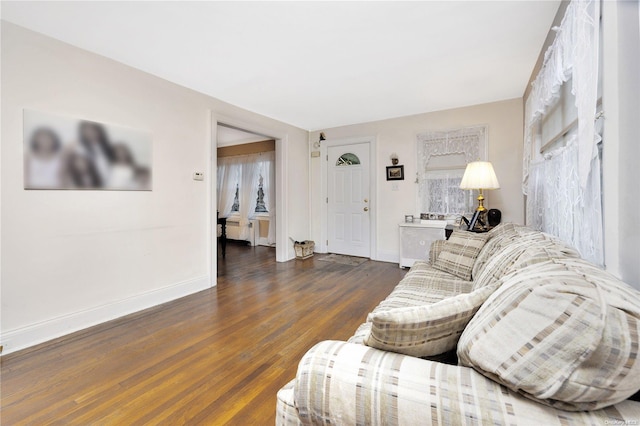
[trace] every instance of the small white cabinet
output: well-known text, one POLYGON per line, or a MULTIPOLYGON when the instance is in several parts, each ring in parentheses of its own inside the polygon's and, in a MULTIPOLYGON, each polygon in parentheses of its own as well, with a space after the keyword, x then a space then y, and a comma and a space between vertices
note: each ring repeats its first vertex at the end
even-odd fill
POLYGON ((400 249, 400 258, 399 265, 401 268, 406 267, 411 267, 417 260, 428 260, 430 247, 433 241, 446 239, 445 228, 448 222, 440 220, 431 220, 418 223, 399 223, 400 249))

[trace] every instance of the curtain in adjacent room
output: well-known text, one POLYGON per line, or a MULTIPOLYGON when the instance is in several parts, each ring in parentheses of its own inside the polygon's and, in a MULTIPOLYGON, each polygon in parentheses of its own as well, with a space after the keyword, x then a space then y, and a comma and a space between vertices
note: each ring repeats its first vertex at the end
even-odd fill
POLYGON ((218 159, 217 178, 217 188, 218 208, 220 217, 227 217, 231 214, 232 206, 234 202, 236 187, 240 182, 241 170, 241 165, 239 159, 236 157, 226 157, 218 159))
POLYGON ((232 217, 238 220, 240 227, 240 239, 248 239, 250 231, 248 225, 250 220, 256 217, 256 211, 260 180, 262 176, 262 189, 264 193, 264 202, 268 213, 258 213, 262 215, 269 215, 269 231, 267 239, 270 245, 275 243, 275 152, 266 152, 264 153, 218 158, 217 183, 217 200, 221 217, 232 217), (238 195, 239 207, 237 211, 232 211, 237 189, 238 195))
POLYGON ((268 244, 272 245, 275 244, 275 215, 276 211, 275 204, 275 151, 270 151, 272 152, 261 153, 259 157, 260 169, 260 173, 263 178, 264 201, 269 217, 269 224, 267 240, 268 244))
POLYGON ((578 249, 583 257, 599 265, 604 265, 602 214, 601 169, 598 144, 601 140, 595 124, 598 91, 600 1, 573 0, 569 5, 559 28, 553 28, 557 33, 554 42, 545 54, 543 66, 532 85, 532 89, 525 106, 525 122, 523 176, 523 191, 527 196, 527 225, 542 231, 555 235, 578 249), (563 118, 570 106, 576 119, 558 126, 560 130, 551 132, 547 129, 563 118), (562 103, 568 99, 572 102, 568 107, 562 103))

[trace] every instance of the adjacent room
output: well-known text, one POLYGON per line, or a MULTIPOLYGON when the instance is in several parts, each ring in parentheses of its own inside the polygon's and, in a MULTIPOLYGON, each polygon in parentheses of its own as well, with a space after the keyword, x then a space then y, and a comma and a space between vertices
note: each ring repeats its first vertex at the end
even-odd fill
MULTIPOLYGON (((276 196, 275 189, 275 141, 266 136, 255 134, 223 125, 217 124, 217 139, 216 216, 218 228, 217 237, 220 241, 222 260, 226 259, 226 247, 229 242, 247 247, 263 246, 273 248, 272 253, 274 261, 276 244, 275 209, 276 196)), ((241 250, 236 253, 253 253, 248 250, 241 250)), ((221 268, 217 268, 220 276, 221 268)), ((244 263, 251 264, 250 260, 244 263)))
POLYGON ((0 139, 0 423, 8 425, 183 425, 595 425, 640 423, 640 231, 634 211, 640 195, 640 6, 638 0, 408 1, 196 1, 1 1, 0 139))

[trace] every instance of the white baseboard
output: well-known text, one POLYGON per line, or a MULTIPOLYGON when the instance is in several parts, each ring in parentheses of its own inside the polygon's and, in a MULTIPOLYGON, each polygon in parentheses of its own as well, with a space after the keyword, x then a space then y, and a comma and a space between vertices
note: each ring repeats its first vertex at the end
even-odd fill
POLYGON ((69 334, 111 320, 173 300, 183 297, 210 287, 210 280, 208 276, 203 276, 184 281, 165 287, 85 310, 72 313, 41 322, 2 333, 1 340, 3 347, 2 356, 13 352, 69 334))
POLYGON ((380 249, 378 249, 377 252, 377 259, 375 260, 386 262, 395 263, 399 263, 399 253, 396 251, 392 251, 380 249))

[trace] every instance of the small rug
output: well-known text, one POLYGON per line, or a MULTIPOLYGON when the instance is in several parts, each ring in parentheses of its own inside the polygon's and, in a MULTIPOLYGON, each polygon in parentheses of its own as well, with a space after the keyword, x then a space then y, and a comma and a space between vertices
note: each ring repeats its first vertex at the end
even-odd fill
POLYGON ((358 266, 370 259, 365 258, 335 254, 331 254, 327 256, 318 257, 317 260, 327 262, 342 264, 352 266, 358 266))

